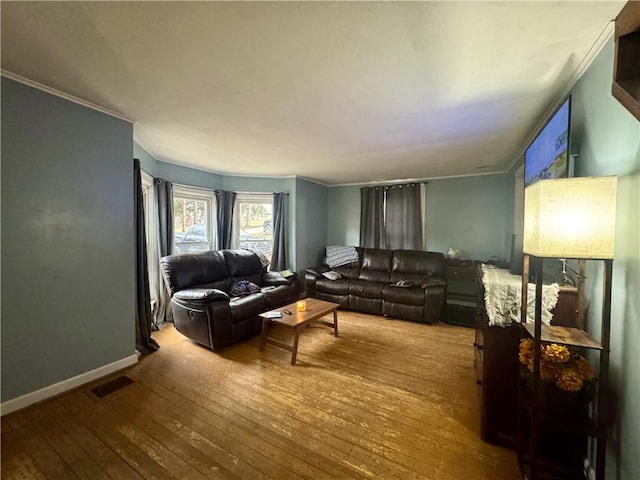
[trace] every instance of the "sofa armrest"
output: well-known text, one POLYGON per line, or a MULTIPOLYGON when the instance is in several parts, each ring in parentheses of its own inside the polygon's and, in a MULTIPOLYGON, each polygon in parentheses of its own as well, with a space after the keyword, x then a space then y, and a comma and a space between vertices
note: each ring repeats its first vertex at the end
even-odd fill
POLYGON ((426 278, 419 282, 422 288, 425 289, 431 287, 444 287, 446 286, 446 282, 447 281, 442 278, 438 277, 428 277, 430 278, 426 278))
POLYGON ((267 286, 292 285, 290 284, 294 283, 298 275, 295 272, 293 276, 285 277, 279 272, 266 272, 262 277, 264 285, 267 286))
POLYGON ((330 268, 326 266, 320 266, 316 267, 310 267, 305 269, 305 273, 308 274, 314 275, 318 277, 322 276, 323 273, 330 271, 330 268))
POLYGON ((214 301, 229 301, 229 295, 222 291, 217 289, 201 288, 191 288, 178 291, 172 296, 176 299, 188 302, 202 302, 204 303, 214 301))

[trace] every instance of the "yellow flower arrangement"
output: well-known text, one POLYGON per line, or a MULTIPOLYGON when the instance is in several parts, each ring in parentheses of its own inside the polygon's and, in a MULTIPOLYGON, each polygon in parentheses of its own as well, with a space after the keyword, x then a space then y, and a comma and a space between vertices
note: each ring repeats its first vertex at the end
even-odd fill
MULTIPOLYGON (((540 348, 540 378, 544 381, 552 383, 560 389, 569 392, 576 392, 581 390, 585 383, 593 379, 594 373, 592 365, 581 355, 576 351, 565 346, 554 343, 547 344, 543 343, 540 348)), ((519 362, 531 372, 533 371, 533 362, 534 344, 533 339, 528 338, 520 340, 519 357, 519 362)))

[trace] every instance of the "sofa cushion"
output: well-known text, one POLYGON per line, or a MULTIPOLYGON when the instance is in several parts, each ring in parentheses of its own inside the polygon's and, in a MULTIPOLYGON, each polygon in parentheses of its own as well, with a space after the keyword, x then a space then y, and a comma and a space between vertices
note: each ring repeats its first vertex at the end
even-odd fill
POLYGON ((174 298, 181 300, 195 302, 208 302, 216 300, 228 301, 229 297, 226 293, 218 289, 202 288, 189 288, 175 293, 174 298))
POLYGON ((355 280, 350 282, 349 287, 349 294, 353 296, 376 299, 382 299, 383 288, 388 285, 385 283, 369 281, 359 280, 355 280))
POLYGON ((445 262, 443 253, 437 252, 430 252, 414 250, 394 250, 391 269, 392 279, 397 275, 402 276, 402 274, 414 274, 422 277, 431 276, 435 276, 444 277, 445 262))
POLYGON ((229 304, 232 324, 243 321, 251 317, 255 317, 267 310, 267 300, 265 295, 261 293, 255 293, 247 296, 237 297, 231 297, 229 304))
POLYGON ((161 260, 161 264, 169 285, 171 292, 174 293, 185 288, 213 283, 225 279, 229 277, 229 271, 223 255, 220 251, 210 251, 201 253, 165 256, 161 260))
POLYGON ((419 287, 406 288, 393 286, 394 285, 388 285, 383 288, 382 297, 385 302, 389 302, 410 305, 424 305, 425 301, 425 294, 423 289, 419 287))
POLYGON ((290 302, 293 302, 295 298, 295 285, 280 285, 278 286, 271 286, 262 289, 262 294, 267 298, 267 309, 277 308, 290 302))
POLYGON ((374 249, 365 248, 363 252, 362 257, 362 264, 359 276, 359 280, 388 283, 392 259, 392 250, 374 249))
POLYGON ((358 264, 351 264, 347 265, 334 268, 333 270, 341 275, 341 277, 354 280, 359 278, 360 269, 358 264))
POLYGON ((259 276, 260 278, 265 271, 259 257, 249 250, 222 250, 228 268, 229 276, 238 279, 243 279, 245 278, 257 283, 252 277, 259 276))
POLYGON ((330 280, 322 277, 317 279, 316 286, 316 291, 334 295, 347 295, 349 292, 349 286, 350 280, 342 278, 337 280, 330 280))

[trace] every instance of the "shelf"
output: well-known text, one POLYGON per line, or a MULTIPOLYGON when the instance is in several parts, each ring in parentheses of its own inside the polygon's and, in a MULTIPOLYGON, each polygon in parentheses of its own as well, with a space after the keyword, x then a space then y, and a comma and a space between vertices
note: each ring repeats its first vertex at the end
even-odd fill
MULTIPOLYGON (((566 468, 561 465, 550 460, 538 460, 538 479, 543 480, 567 480, 569 477, 573 480, 588 480, 588 477, 584 473, 584 471, 572 470, 566 468)), ((520 460, 519 463, 523 479, 528 480, 531 478, 529 459, 527 455, 525 458, 520 460)))
MULTIPOLYGON (((558 430, 585 435, 594 436, 598 433, 596 421, 586 414, 581 415, 577 414, 569 414, 565 411, 558 414, 551 414, 543 411, 538 413, 538 420, 541 425, 552 427, 558 430)), ((523 405, 528 414, 531 415, 532 403, 531 398, 522 398, 523 405)))
POLYGON ((615 37, 616 45, 614 61, 614 80, 612 88, 612 95, 640 121, 640 2, 629 1, 622 9, 615 22, 615 37))
MULTIPOLYGON (((602 345, 593 337, 585 331, 578 328, 549 325, 541 325, 542 329, 541 337, 541 341, 561 344, 571 346, 602 350, 602 345)), ((523 325, 526 331, 534 338, 534 323, 527 323, 523 325)))

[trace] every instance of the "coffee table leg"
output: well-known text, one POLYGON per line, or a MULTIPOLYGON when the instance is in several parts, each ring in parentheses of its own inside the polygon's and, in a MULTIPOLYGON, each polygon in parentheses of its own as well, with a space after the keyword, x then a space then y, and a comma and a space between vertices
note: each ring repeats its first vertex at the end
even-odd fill
POLYGON ((338 337, 338 317, 337 310, 336 308, 333 312, 334 326, 334 336, 337 337, 338 337))
POLYGON ((294 330, 295 332, 294 337, 294 341, 292 349, 292 352, 291 365, 295 365, 296 361, 298 344, 299 334, 299 330, 297 325, 294 330))
POLYGON ((269 319, 263 318, 262 329, 262 331, 260 343, 260 351, 264 351, 265 347, 265 341, 267 332, 268 320, 269 319))

